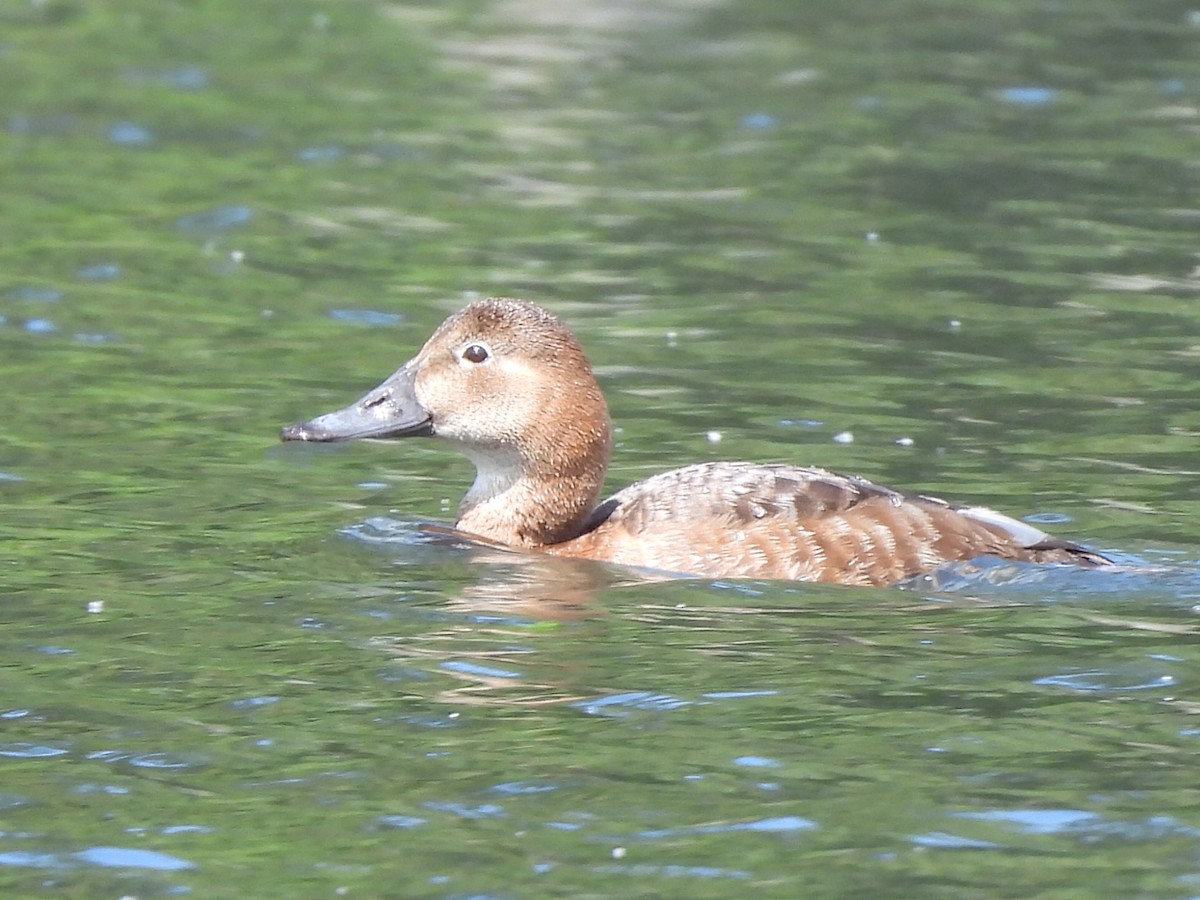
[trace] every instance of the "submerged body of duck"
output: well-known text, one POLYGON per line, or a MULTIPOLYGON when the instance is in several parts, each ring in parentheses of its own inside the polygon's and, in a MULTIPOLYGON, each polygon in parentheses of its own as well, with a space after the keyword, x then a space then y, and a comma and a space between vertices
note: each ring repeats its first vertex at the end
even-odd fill
POLYGON ((458 507, 458 530, 509 546, 702 577, 783 579, 871 585, 892 584, 952 562, 988 555, 1036 563, 1109 564, 1104 556, 991 510, 896 491, 863 479, 800 466, 731 462, 701 463, 656 475, 625 488, 597 505, 611 450, 611 426, 604 398, 578 341, 554 315, 526 301, 494 298, 473 303, 445 321, 415 357, 353 405, 282 429, 282 440, 318 441, 433 436, 450 442, 474 463, 477 477, 458 507))

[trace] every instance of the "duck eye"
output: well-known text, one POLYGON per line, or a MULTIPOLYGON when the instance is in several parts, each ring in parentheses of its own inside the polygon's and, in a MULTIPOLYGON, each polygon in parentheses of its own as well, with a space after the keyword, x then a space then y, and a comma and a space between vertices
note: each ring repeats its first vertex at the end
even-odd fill
POLYGON ((477 344, 471 344, 462 352, 462 358, 472 363, 483 363, 489 356, 488 350, 484 346, 477 344))

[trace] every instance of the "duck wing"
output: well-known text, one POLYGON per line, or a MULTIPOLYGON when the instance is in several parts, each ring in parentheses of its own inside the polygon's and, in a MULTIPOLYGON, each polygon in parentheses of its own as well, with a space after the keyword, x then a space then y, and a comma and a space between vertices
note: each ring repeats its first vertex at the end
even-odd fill
POLYGON ((748 577, 879 585, 893 583, 931 570, 945 563, 988 555, 1040 563, 1108 564, 1106 557, 987 508, 952 503, 933 497, 903 493, 859 477, 841 475, 818 468, 726 462, 697 464, 650 477, 618 492, 599 506, 578 538, 546 549, 563 555, 578 555, 704 577, 748 577))

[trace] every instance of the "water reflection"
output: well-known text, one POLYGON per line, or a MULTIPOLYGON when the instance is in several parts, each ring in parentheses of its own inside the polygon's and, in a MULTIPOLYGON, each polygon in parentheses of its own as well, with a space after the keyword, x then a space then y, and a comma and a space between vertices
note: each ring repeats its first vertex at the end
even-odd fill
POLYGON ((488 613, 506 616, 526 616, 532 619, 569 620, 596 614, 595 599, 598 591, 628 585, 652 583, 668 578, 662 574, 606 565, 583 559, 553 556, 517 550, 469 536, 441 524, 374 517, 341 530, 343 535, 381 549, 389 550, 392 563, 404 565, 452 555, 464 557, 479 577, 450 599, 450 610, 473 615, 488 613))
MULTIPOLYGON (((376 516, 341 529, 340 534, 386 552, 392 564, 407 565, 463 556, 479 577, 454 597, 454 608, 463 612, 493 612, 542 619, 572 619, 594 613, 595 597, 599 591, 635 585, 697 580, 662 572, 600 563, 580 558, 550 556, 490 543, 440 524, 376 516)), ((1094 570, 1067 565, 1040 565, 988 557, 947 564, 932 572, 916 576, 895 587, 942 603, 983 599, 994 604, 1081 600, 1167 591, 1190 607, 1200 595, 1200 563, 1181 559, 1181 551, 1150 547, 1139 555, 1102 547, 1117 565, 1094 570)), ((770 584, 751 580, 719 580, 708 583, 751 597, 762 592, 756 585, 770 584)))

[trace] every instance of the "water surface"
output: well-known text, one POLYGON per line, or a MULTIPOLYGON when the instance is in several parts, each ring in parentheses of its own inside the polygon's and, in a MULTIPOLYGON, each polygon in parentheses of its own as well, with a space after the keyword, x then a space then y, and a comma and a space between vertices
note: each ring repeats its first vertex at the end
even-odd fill
POLYGON ((0 221, 0 366, 6 403, 0 438, 0 545, 5 701, 0 713, 0 882, 6 896, 559 896, 1188 897, 1200 895, 1197 504, 1197 124, 1200 106, 1200 24, 1185 3, 996 3, 564 2, 157 4, 133 0, 119 5, 10 4, 0 11, 4 217, 0 221), (277 445, 278 426, 348 402, 400 364, 450 310, 487 293, 537 299, 566 319, 588 347, 620 430, 609 487, 691 460, 733 458, 813 464, 997 508, 1120 557, 1123 573, 963 565, 895 590, 739 582, 648 582, 620 569, 487 550, 422 527, 451 521, 470 466, 431 442, 323 447, 277 445))

